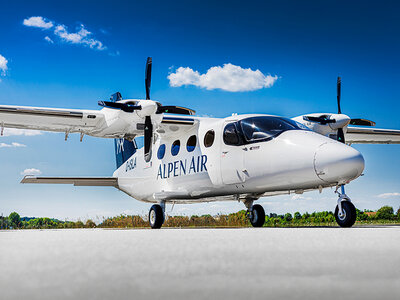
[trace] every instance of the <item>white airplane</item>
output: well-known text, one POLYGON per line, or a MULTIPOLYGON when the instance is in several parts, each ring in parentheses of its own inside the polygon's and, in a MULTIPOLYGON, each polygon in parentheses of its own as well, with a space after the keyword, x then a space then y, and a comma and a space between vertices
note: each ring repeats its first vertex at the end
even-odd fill
POLYGON ((242 201, 246 207, 251 224, 255 227, 262 227, 265 221, 265 213, 262 206, 254 203, 260 197, 295 193, 300 194, 329 187, 335 187, 338 198, 335 214, 336 222, 343 227, 351 227, 356 221, 356 210, 349 197, 345 194, 344 185, 359 177, 364 169, 364 159, 360 153, 349 144, 364 143, 381 144, 400 143, 400 130, 374 129, 375 122, 363 119, 352 119, 340 111, 340 77, 337 86, 338 114, 320 113, 302 115, 291 119, 283 117, 262 114, 240 115, 235 114, 226 118, 210 118, 196 117, 193 110, 175 106, 164 106, 150 98, 150 90, 152 59, 147 58, 145 80, 146 100, 122 99, 120 92, 112 95, 110 101, 101 101, 102 110, 79 110, 13 106, 0 106, 0 125, 2 134, 4 128, 17 128, 64 132, 66 141, 70 133, 80 133, 81 142, 84 135, 115 139, 117 168, 112 177, 43 177, 25 176, 21 183, 73 184, 77 186, 113 186, 138 200, 154 204, 149 210, 149 223, 152 228, 160 228, 165 220, 165 204, 194 203, 227 200, 242 201), (144 139, 144 147, 138 148, 138 139, 144 139), (362 125, 370 127, 353 127, 348 125, 362 125))

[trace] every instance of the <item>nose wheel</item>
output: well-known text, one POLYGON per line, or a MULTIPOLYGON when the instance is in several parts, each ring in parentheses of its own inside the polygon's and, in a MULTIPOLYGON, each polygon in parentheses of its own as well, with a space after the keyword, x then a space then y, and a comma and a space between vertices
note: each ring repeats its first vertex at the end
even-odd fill
POLYGON ((164 211, 164 210, 162 206, 158 204, 154 204, 150 209, 149 214, 149 223, 152 229, 158 229, 162 227, 165 218, 164 211))
POLYGON ((253 200, 245 200, 244 203, 246 205, 247 209, 247 214, 250 221, 253 227, 261 227, 264 225, 265 221, 265 212, 262 206, 258 204, 253 205, 253 200))
POLYGON ((344 190, 344 186, 341 186, 341 192, 340 194, 337 190, 336 192, 339 196, 338 203, 335 210, 335 214, 334 214, 337 224, 341 227, 352 227, 354 224, 356 220, 357 215, 355 206, 352 203, 349 197, 345 194, 344 190))

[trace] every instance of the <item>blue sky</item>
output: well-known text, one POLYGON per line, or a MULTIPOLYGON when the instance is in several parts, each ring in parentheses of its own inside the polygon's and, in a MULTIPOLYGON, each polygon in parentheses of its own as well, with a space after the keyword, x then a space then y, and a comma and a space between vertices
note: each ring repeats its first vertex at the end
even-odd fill
MULTIPOLYGON (((394 1, 244 1, 103 1, 69 1, 56 3, 52 1, 8 1, 0 10, 0 54, 7 62, 0 60, 0 104, 96 109, 98 100, 108 99, 110 94, 120 91, 125 98, 144 98, 144 66, 147 55, 153 58, 152 98, 165 104, 186 106, 195 109, 199 115, 227 116, 233 113, 267 113, 292 117, 297 115, 314 112, 336 112, 336 76, 342 76, 342 111, 352 117, 362 117, 374 120, 378 127, 400 129, 399 107, 400 92, 397 86, 400 76, 399 4, 394 1), (210 68, 230 64, 244 69, 259 70, 265 76, 278 76, 271 86, 249 91, 227 91, 196 86, 171 86, 167 76, 182 67, 205 74, 210 68), (51 28, 40 28, 23 24, 24 20, 39 15, 45 24, 52 24, 51 28)), ((150 206, 134 200, 121 192, 110 188, 59 186, 32 186, 19 184, 23 170, 34 168, 49 176, 110 176, 116 166, 112 140, 85 137, 81 144, 77 134, 64 143, 64 134, 46 133, 34 136, 16 135, 12 132, 0 139, 0 145, 16 143, 26 146, 0 147, 0 212, 6 214, 15 210, 27 216, 46 216, 71 219, 132 213, 146 214, 150 206)), ((358 208, 375 209, 385 204, 398 208, 400 204, 399 145, 355 145, 363 154, 366 161, 365 175, 346 188, 358 208)), ((330 189, 320 195, 316 193, 305 194, 301 197, 273 197, 260 200, 267 212, 334 210, 336 197, 330 189)), ((236 202, 177 206, 173 213, 211 213, 236 211, 244 207, 236 202)))

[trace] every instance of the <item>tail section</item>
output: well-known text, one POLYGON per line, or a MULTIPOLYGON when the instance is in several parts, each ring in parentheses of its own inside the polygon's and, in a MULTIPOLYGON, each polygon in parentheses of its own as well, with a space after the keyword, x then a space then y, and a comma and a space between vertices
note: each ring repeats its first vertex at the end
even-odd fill
POLYGON ((136 152, 136 148, 134 142, 129 141, 124 139, 114 139, 115 145, 116 161, 117 169, 123 164, 136 152))

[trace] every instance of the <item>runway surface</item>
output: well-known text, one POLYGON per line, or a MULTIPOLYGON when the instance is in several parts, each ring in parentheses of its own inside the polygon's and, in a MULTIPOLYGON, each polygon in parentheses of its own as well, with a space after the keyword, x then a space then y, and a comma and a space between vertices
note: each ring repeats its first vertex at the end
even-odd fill
POLYGON ((65 230, 25 230, 0 232, 0 299, 7 299, 221 299, 397 299, 400 293, 400 227, 380 227, 376 228, 293 228, 196 229, 128 230, 75 229, 65 230))

